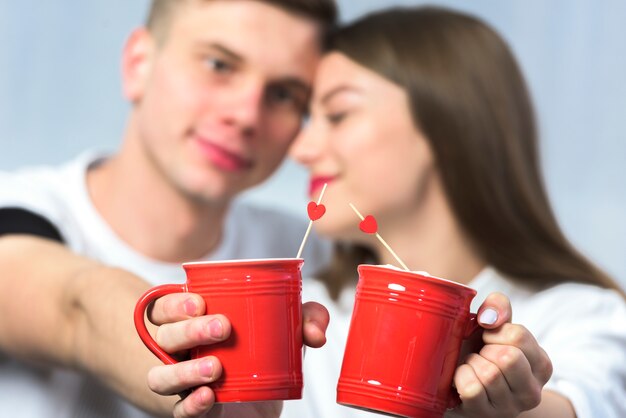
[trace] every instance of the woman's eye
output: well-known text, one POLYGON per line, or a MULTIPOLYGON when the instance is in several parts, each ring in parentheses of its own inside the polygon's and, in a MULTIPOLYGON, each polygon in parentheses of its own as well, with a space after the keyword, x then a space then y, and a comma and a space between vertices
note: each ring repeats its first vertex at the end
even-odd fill
POLYGON ((217 73, 227 73, 232 71, 234 67, 224 60, 215 57, 211 57, 206 59, 206 64, 208 68, 217 73))
POLYGON ((338 112, 336 113, 332 113, 327 115, 327 119, 329 123, 333 125, 337 125, 338 124, 344 120, 347 114, 347 112, 338 112))

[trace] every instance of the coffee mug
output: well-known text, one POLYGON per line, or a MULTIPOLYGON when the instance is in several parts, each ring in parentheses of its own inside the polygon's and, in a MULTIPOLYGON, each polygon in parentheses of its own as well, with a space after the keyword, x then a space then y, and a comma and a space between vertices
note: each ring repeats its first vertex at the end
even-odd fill
POLYGON ((416 418, 442 418, 447 408, 455 406, 459 401, 458 395, 452 387, 452 381, 464 340, 481 340, 480 328, 477 323, 475 314, 470 313, 470 303, 476 294, 475 290, 461 284, 420 273, 404 271, 392 267, 361 264, 358 268, 359 276, 354 307, 337 390, 337 402, 344 405, 398 416, 416 418))
POLYGON ((206 314, 223 314, 230 320, 232 332, 228 340, 215 344, 196 347, 191 350, 191 358, 195 359, 210 355, 217 356, 223 367, 222 377, 209 385, 215 393, 216 403, 300 399, 302 395, 302 319, 301 296, 302 282, 301 275, 302 259, 260 259, 186 263, 182 265, 188 278, 185 284, 168 284, 154 287, 146 292, 138 301, 134 314, 135 325, 142 341, 160 360, 167 364, 178 363, 156 343, 148 331, 144 321, 145 311, 155 299, 171 293, 188 292, 201 295, 206 300, 206 314))

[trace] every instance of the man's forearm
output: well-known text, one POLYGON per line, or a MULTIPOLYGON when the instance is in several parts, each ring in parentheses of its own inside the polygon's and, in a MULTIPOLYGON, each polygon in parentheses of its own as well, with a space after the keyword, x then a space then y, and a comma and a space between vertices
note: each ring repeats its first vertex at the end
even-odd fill
POLYGON ((89 373, 98 377, 108 386, 143 408, 155 413, 162 412, 171 414, 172 406, 176 399, 158 396, 148 389, 147 382, 147 373, 150 368, 160 363, 143 344, 137 335, 133 321, 133 312, 135 304, 141 295, 149 286, 146 282, 121 269, 105 268, 85 272, 75 289, 78 313, 78 320, 76 324, 76 349, 78 365, 89 373))
POLYGON ((95 263, 87 259, 75 256, 56 243, 39 238, 24 236, 5 236, 0 238, 0 349, 20 359, 27 361, 65 367, 75 367, 75 360, 73 351, 74 339, 74 314, 69 285, 75 277, 84 269, 92 268, 95 263))
POLYGON ((33 237, 21 236, 0 237, 0 350, 25 361, 75 369, 92 375, 123 396, 143 408, 154 413, 170 411, 174 400, 158 396, 149 390, 146 383, 147 370, 158 361, 142 344, 135 332, 132 315, 135 302, 149 286, 145 281, 126 271, 105 266, 97 262, 77 255, 57 243, 33 237))

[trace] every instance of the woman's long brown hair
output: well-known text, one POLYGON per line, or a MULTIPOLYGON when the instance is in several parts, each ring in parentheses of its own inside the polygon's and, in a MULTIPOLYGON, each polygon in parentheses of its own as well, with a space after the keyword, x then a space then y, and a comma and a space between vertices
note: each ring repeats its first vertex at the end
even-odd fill
MULTIPOLYGON (((434 7, 399 8, 373 14, 335 32, 329 41, 328 51, 337 51, 399 85, 408 93, 414 125, 423 132, 433 150, 452 210, 473 245, 487 262, 508 277, 541 288, 564 282, 581 282, 616 289, 624 296, 624 291, 608 276, 579 253, 564 236, 551 209, 541 175, 535 118, 524 78, 508 46, 492 29, 478 19, 461 13, 434 7)), ((336 298, 342 286, 355 278, 356 264, 372 261, 373 254, 362 248, 341 246, 329 270, 322 275, 332 296, 336 298)))

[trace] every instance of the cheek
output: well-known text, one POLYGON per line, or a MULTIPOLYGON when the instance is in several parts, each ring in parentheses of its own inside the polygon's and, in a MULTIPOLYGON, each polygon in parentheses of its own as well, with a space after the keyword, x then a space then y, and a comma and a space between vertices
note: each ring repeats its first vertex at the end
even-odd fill
POLYGON ((371 141, 361 140, 361 146, 343 150, 351 155, 345 157, 347 162, 346 171, 350 186, 356 197, 369 205, 372 211, 382 210, 382 206, 404 205, 407 201, 414 198, 418 192, 418 188, 431 164, 431 158, 419 144, 419 140, 406 132, 395 132, 391 130, 377 131, 371 141))
POLYGON ((158 87, 155 89, 158 93, 156 100, 160 101, 171 112, 176 112, 177 114, 186 115, 192 114, 204 108, 210 107, 215 100, 218 94, 211 94, 213 89, 207 82, 202 73, 199 73, 195 67, 186 61, 174 58, 170 58, 170 60, 163 63, 157 76, 158 87))
POLYGON ((286 155, 289 148, 299 131, 301 126, 300 117, 285 115, 267 115, 261 118, 267 122, 259 126, 258 141, 255 141, 257 154, 264 156, 259 159, 265 162, 273 168, 277 167, 282 161, 286 155))
POLYGON ((269 132, 259 134, 258 140, 253 141, 255 159, 257 163, 256 166, 257 175, 264 177, 271 175, 280 165, 286 157, 291 141, 290 139, 295 135, 288 133, 283 133, 282 137, 278 136, 271 137, 269 132))
POLYGON ((146 96, 143 104, 149 119, 147 122, 154 126, 158 126, 171 134, 184 128, 180 126, 193 118, 194 110, 201 106, 202 99, 200 94, 201 89, 193 85, 188 78, 165 71, 157 72, 151 81, 149 93, 146 96))
POLYGON ((286 111, 284 112, 278 112, 274 114, 265 114, 261 119, 267 121, 264 128, 260 128, 266 132, 261 132, 261 135, 265 136, 273 144, 280 147, 288 147, 294 139, 301 127, 301 117, 299 114, 286 111))
POLYGON ((395 160, 394 169, 388 172, 386 184, 384 186, 381 193, 381 197, 388 205, 392 212, 397 209, 402 211, 411 210, 417 207, 421 206, 428 193, 434 171, 434 165, 432 157, 427 147, 423 147, 413 146, 404 148, 405 152, 397 154, 393 157, 395 160))
POLYGON ((204 112, 210 111, 214 107, 213 102, 215 98, 206 87, 190 78, 180 77, 168 80, 165 93, 168 95, 160 98, 171 111, 173 114, 177 115, 179 119, 185 119, 191 121, 204 112), (168 97, 164 101, 163 97, 168 97))
POLYGON ((263 176, 268 176, 274 172, 280 165, 283 161, 287 154, 289 143, 274 143, 272 144, 260 142, 259 145, 259 151, 256 152, 257 156, 258 167, 263 176))
POLYGON ((388 141, 386 133, 374 124, 361 122, 357 125, 348 126, 344 133, 339 133, 331 142, 338 159, 341 161, 343 173, 352 192, 365 195, 365 197, 378 194, 381 189, 385 189, 389 176, 399 169, 401 163, 396 156, 402 154, 399 149, 394 148, 393 141, 388 141))

